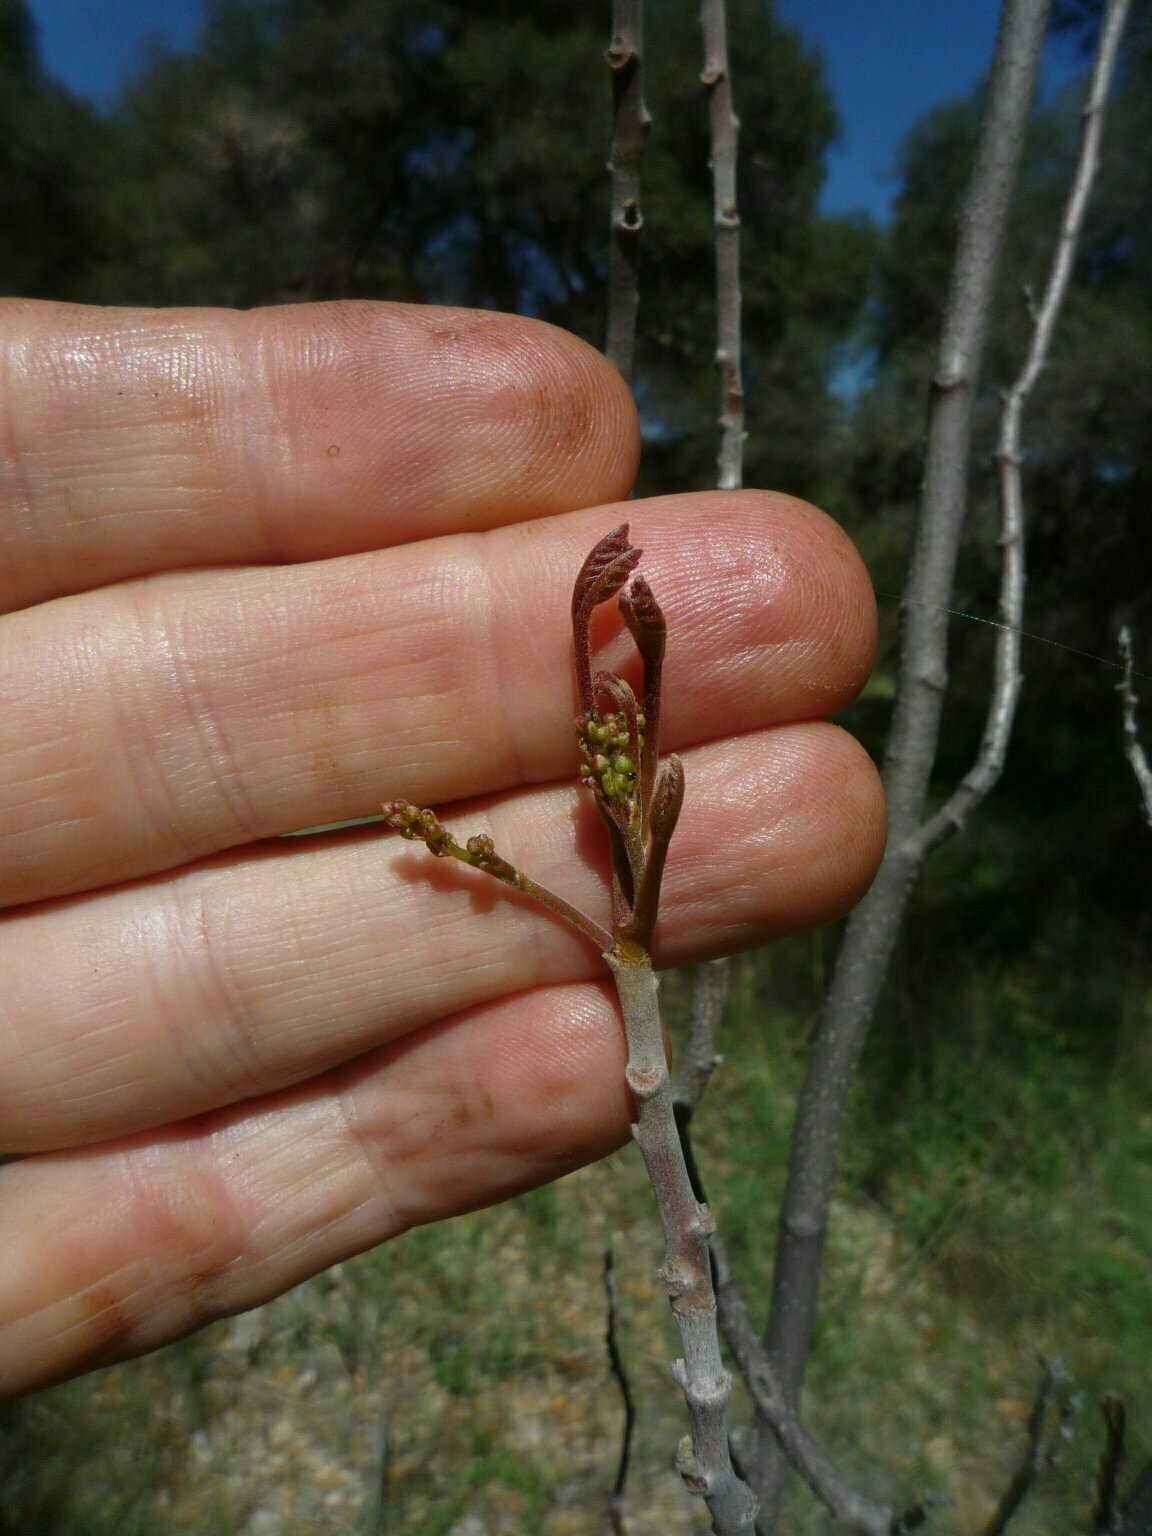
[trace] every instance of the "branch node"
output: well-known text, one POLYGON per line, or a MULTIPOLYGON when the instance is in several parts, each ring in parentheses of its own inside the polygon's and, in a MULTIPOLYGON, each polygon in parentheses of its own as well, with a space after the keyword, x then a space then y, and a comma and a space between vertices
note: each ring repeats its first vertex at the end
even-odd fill
POLYGON ((691 1437, 686 1435, 680 1441, 676 1456, 675 1465, 689 1491, 703 1497, 709 1492, 711 1480, 696 1455, 691 1437))
POLYGON ((660 1091, 661 1086, 667 1079, 667 1070, 658 1068, 642 1069, 629 1064, 625 1072, 626 1083, 638 1100, 649 1100, 660 1091))
MULTIPOLYGON (((673 1301, 691 1293, 698 1282, 698 1276, 682 1267, 676 1260, 667 1260, 656 1273, 665 1292, 673 1301)), ((672 1369, 673 1374, 681 1386, 685 1386, 685 1382, 680 1379, 674 1362, 672 1369)))
POLYGON ((710 1237, 716 1230, 715 1220, 708 1205, 704 1203, 697 1203, 697 1215, 695 1220, 691 1222, 688 1229, 691 1234, 705 1238, 710 1237))
POLYGON ((643 217, 637 199, 628 198, 624 202, 616 222, 616 228, 621 232, 630 234, 639 233, 643 227, 643 217))
POLYGON ((614 0, 611 40, 606 56, 612 73, 613 99, 613 127, 609 163, 611 194, 608 305, 605 354, 627 380, 632 371, 639 300, 638 265, 642 219, 640 211, 640 170, 650 118, 644 100, 643 38, 644 12, 642 0, 614 0))
POLYGON ((606 52, 605 57, 610 67, 614 70, 621 70, 628 66, 638 64, 639 56, 635 49, 631 48, 620 37, 615 37, 606 52))

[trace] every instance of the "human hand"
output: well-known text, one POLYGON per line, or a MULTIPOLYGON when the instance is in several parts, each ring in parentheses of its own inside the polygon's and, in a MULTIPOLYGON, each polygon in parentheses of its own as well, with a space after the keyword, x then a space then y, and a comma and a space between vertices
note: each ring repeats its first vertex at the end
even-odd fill
MULTIPOLYGON (((502 1199, 609 1151, 628 1134, 623 1037, 602 960, 591 945, 480 873, 435 862, 374 826, 298 839, 280 834, 372 814, 393 797, 439 806, 454 829, 492 833, 500 853, 588 911, 606 914, 605 857, 593 803, 576 789, 569 603, 574 575, 596 538, 627 516, 669 625, 662 742, 683 756, 688 789, 664 884, 658 960, 684 963, 830 920, 862 894, 880 857, 884 818, 876 775, 861 748, 820 718, 847 703, 868 676, 875 618, 867 575, 842 532, 803 502, 752 491, 685 495, 610 507, 627 496, 639 447, 625 385, 595 352, 552 327, 494 314, 364 304, 303 306, 254 312, 123 311, 12 302, 0 305, 5 411, 0 484, 0 1150, 20 1156, 0 1168, 0 1390, 10 1395, 148 1349, 272 1297, 326 1266, 413 1226, 502 1199)), ((610 665, 631 643, 600 615, 610 665)))

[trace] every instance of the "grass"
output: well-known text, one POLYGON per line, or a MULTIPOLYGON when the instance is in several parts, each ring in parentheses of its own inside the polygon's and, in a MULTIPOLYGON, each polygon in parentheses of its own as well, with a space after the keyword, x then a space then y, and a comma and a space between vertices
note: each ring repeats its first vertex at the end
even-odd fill
MULTIPOLYGON (((420 1232, 335 1270, 264 1309, 253 1324, 221 1325, 168 1351, 9 1406, 0 1422, 0 1532, 85 1536, 171 1531, 282 1536, 412 1533, 416 1536, 599 1536, 617 1453, 621 1409, 605 1367, 601 1251, 614 1246, 621 1302, 621 1337, 641 1416, 629 1501, 629 1536, 703 1532, 708 1524, 669 1466, 684 1420, 666 1366, 677 1346, 654 1276, 661 1244, 638 1161, 630 1151, 503 1208, 420 1232)), ((1087 1397, 1078 1433, 1065 1460, 1011 1527, 1015 1536, 1085 1532, 1102 1433, 1092 1400, 1111 1388, 1130 1405, 1132 1471, 1152 1450, 1152 1096, 1138 1072, 1119 1071, 1075 1016, 1075 996, 1051 1017, 1040 1008, 1041 980, 1023 967, 938 989, 930 1042, 901 1032, 901 1006, 886 1003, 855 1095, 806 1410, 838 1460, 872 1493, 901 1506, 930 1484, 950 1496, 932 1528, 940 1536, 976 1533, 1020 1455, 1040 1355, 1060 1355, 1087 1397)), ((825 963, 824 940, 802 940, 740 965, 725 1027, 726 1062, 697 1121, 698 1156, 754 1311, 764 1312, 792 1110, 825 963)), ((786 1536, 829 1531, 825 1515, 798 1489, 787 1512, 786 1536)), ((674 979, 666 989, 673 1034, 684 1026, 687 991, 674 979)))

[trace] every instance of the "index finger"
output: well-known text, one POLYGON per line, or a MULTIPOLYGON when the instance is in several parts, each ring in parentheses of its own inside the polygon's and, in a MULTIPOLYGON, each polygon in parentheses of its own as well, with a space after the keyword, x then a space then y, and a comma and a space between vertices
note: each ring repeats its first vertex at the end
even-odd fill
POLYGON ((203 309, 128 310, 28 301, 0 302, 0 391, 6 403, 0 434, 0 612, 158 570, 204 565, 297 562, 368 550, 444 533, 482 530, 626 497, 636 469, 640 442, 631 397, 617 371, 580 339, 541 322, 490 312, 363 302, 298 305, 245 312, 203 309))

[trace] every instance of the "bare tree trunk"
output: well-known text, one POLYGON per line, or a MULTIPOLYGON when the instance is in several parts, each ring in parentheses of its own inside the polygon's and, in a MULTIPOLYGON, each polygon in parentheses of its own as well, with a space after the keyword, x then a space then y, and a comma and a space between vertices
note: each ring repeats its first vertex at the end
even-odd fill
POLYGON ((998 780, 1003 767, 1020 688, 1020 646, 1024 590, 1024 513, 1021 474, 1021 429, 1025 405, 1048 359, 1055 327, 1070 281, 1079 238, 1098 167, 1105 109, 1129 7, 1129 0, 1108 0, 1083 115, 1079 155, 1063 212, 1051 269, 1034 320, 1030 344, 1022 370, 1005 396, 996 451, 1000 508, 1001 583, 1000 588, 1000 618, 990 708, 977 761, 942 807, 920 830, 921 858, 962 826, 998 780))
MULTIPOLYGON (((931 394, 919 529, 905 605, 900 684, 884 775, 891 819, 887 852, 875 884, 850 921, 835 970, 798 1109, 778 1244, 768 1338, 769 1355, 789 1405, 799 1398, 816 1312, 826 1229, 848 1094, 898 932, 905 904, 924 857, 921 824, 937 743, 946 676, 947 616, 966 505, 973 407, 995 290, 1001 247, 1029 117, 1048 14, 1049 0, 1005 0, 973 175, 964 209, 931 394)), ((758 1414, 749 1477, 762 1508, 757 1527, 768 1532, 775 1524, 788 1466, 767 1419, 758 1414)))

